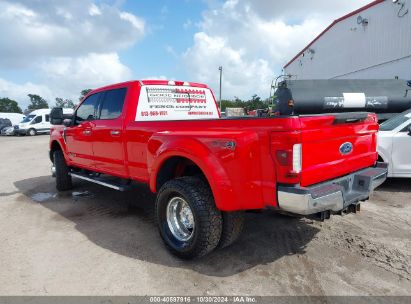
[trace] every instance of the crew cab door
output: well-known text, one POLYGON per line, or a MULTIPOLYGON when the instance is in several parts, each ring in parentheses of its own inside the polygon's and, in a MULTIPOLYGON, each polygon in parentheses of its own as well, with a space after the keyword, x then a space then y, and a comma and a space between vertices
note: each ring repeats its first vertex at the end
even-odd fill
POLYGON ((35 118, 37 119, 38 117, 40 122, 35 125, 36 130, 38 133, 42 133, 49 132, 50 130, 50 123, 49 114, 43 114, 35 118))
POLYGON ((393 136, 392 161, 392 170, 394 175, 402 176, 403 175, 411 175, 411 159, 410 155, 411 147, 411 136, 409 133, 409 128, 411 124, 409 124, 400 130, 398 133, 393 136))
POLYGON ((93 134, 93 152, 96 170, 100 172, 111 174, 118 176, 127 177, 127 173, 125 163, 124 151, 123 116, 122 111, 127 89, 128 88, 118 88, 101 92, 102 95, 100 99, 98 110, 98 119, 94 121, 92 130, 93 134))
POLYGON ((92 150, 93 134, 92 130, 95 124, 97 109, 101 95, 101 93, 96 93, 86 98, 77 109, 74 115, 72 126, 66 128, 64 132, 64 138, 65 136, 67 150, 70 161, 77 165, 90 169, 94 169, 95 165, 93 159, 93 148, 92 150))
POLYGON ((28 129, 32 128, 36 130, 36 132, 40 132, 43 131, 43 115, 38 115, 31 121, 30 126, 28 129))

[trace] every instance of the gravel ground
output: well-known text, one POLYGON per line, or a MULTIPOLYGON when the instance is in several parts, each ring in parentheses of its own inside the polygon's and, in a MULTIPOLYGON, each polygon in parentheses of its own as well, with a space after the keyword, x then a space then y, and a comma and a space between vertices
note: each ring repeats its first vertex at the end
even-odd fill
POLYGON ((49 174, 48 136, 30 137, 0 137, 0 295, 411 295, 411 179, 390 179, 374 193, 370 201, 361 205, 361 213, 334 217, 323 223, 265 212, 247 214, 245 230, 239 241, 231 247, 217 251, 201 259, 187 262, 173 257, 165 250, 154 223, 153 210, 154 197, 144 185, 135 185, 132 191, 121 193, 75 179, 74 191, 60 194, 56 192, 54 180, 49 174))

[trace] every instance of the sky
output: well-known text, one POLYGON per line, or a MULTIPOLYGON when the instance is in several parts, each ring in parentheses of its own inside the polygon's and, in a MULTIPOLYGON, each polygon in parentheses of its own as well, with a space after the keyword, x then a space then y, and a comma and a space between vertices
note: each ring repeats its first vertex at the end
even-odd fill
POLYGON ((271 0, 60 0, 0 0, 0 98, 7 97, 16 100, 24 110, 30 102, 26 94, 38 94, 47 100, 50 106, 54 105, 56 97, 67 98, 77 101, 81 90, 134 79, 169 79, 204 83, 210 86, 218 96, 219 74, 218 67, 223 66, 222 99, 250 99, 255 93, 263 98, 268 97, 272 79, 281 74, 282 67, 334 20, 370 2, 372 0, 289 0, 285 1, 271 0))

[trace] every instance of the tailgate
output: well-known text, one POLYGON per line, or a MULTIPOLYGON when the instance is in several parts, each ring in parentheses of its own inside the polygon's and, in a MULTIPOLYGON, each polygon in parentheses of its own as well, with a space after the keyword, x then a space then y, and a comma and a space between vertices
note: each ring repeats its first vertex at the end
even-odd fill
POLYGON ((307 186, 324 181, 336 178, 373 165, 377 159, 376 146, 376 134, 378 130, 378 124, 375 114, 358 113, 340 113, 325 115, 300 116, 301 127, 302 157, 301 186, 307 186))

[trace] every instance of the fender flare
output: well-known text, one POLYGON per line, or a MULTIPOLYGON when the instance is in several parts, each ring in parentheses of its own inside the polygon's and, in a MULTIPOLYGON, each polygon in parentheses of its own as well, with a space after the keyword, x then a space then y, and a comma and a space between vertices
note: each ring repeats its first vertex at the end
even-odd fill
POLYGON ((54 138, 50 141, 49 150, 49 156, 51 161, 53 162, 53 152, 56 150, 52 148, 55 144, 59 146, 65 157, 66 159, 66 154, 65 145, 62 144, 62 140, 59 138, 54 138))
POLYGON ((213 153, 203 144, 197 140, 184 138, 186 139, 170 140, 166 140, 153 152, 148 151, 148 158, 149 182, 150 190, 154 193, 160 189, 156 189, 156 183, 158 174, 163 164, 172 157, 182 157, 188 159, 198 166, 205 176, 211 188, 217 208, 221 210, 227 210, 226 206, 229 201, 233 202, 235 198, 233 194, 232 185, 225 170, 213 153))

